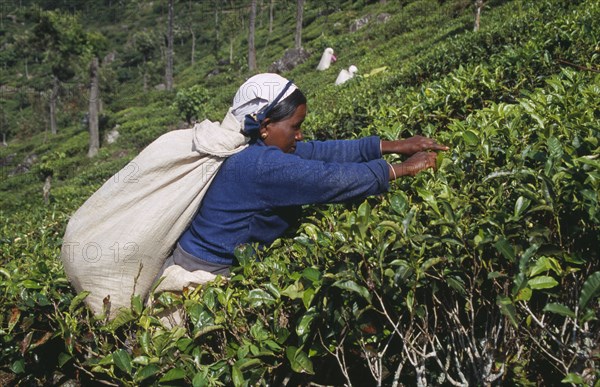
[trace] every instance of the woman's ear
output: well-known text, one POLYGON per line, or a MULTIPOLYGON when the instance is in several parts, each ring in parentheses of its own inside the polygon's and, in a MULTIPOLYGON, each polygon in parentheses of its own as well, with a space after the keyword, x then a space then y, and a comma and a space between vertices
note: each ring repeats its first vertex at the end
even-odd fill
POLYGON ((265 128, 271 123, 271 119, 269 118, 265 118, 261 123, 261 131, 264 127, 265 128))
POLYGON ((265 118, 261 123, 260 127, 259 132, 260 137, 264 139, 268 136, 268 131, 267 127, 270 123, 272 121, 268 118, 265 118))
POLYGON ((259 131, 259 134, 262 139, 266 139, 268 137, 268 133, 267 126, 270 122, 270 120, 268 119, 266 119, 261 122, 261 123, 259 131))

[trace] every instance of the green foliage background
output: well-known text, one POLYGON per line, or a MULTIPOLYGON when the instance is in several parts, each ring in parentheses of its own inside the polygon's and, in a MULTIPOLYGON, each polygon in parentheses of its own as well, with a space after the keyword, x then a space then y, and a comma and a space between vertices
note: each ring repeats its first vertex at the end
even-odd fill
MULTIPOLYGON (((159 294, 149 308, 135 297, 130 308, 112 321, 90 314, 83 305, 84 294, 75 295, 59 263, 61 240, 68 218, 92 192, 160 134, 185 125, 175 104, 177 93, 207 92, 211 101, 202 107, 192 100, 190 111, 221 120, 237 87, 247 76, 243 3, 231 2, 240 9, 222 13, 220 36, 214 35, 214 12, 209 19, 202 2, 177 2, 176 91, 168 92, 152 87, 162 81, 161 37, 166 25, 166 2, 73 2, 61 12, 77 13, 82 25, 103 35, 116 59, 103 67, 103 131, 117 127, 121 135, 116 143, 103 145, 96 159, 86 158, 87 134, 80 121, 85 108, 85 74, 78 72, 62 91, 59 134, 46 134, 44 95, 36 92, 36 82, 51 71, 43 57, 20 51, 41 8, 63 7, 62 2, 38 2, 7 10, 0 26, 2 50, 2 128, 10 143, 1 149, 0 318, 0 384, 39 385, 63 383, 133 385, 400 385, 549 385, 557 382, 600 386, 599 306, 600 78, 600 3, 590 0, 486 1, 480 32, 472 32, 473 10, 469 1, 406 0, 399 2, 306 2, 303 42, 312 58, 284 76, 293 79, 309 97, 309 113, 304 126, 309 138, 350 138, 374 134, 390 139, 419 134, 431 136, 452 148, 438 157, 438 170, 395 182, 389 193, 354 204, 308 207, 301 226, 263 252, 244 245, 230 281, 220 280, 201 289, 159 294), (314 71, 322 49, 334 46, 339 60, 328 72, 314 71), (179 308, 186 316, 185 325, 168 329, 160 323, 161 312, 179 308), (390 13, 387 23, 371 22, 353 34, 348 27, 357 17, 390 13), (338 70, 355 63, 361 74, 339 88, 333 85, 338 70), (190 65, 191 41, 186 29, 195 22, 198 26, 195 64, 190 65), (54 177, 48 205, 42 200, 41 187, 47 175, 54 177), (236 55, 225 65, 231 46, 236 55)), ((259 18, 257 33, 259 67, 264 70, 293 43, 295 2, 276 2, 274 30, 269 34, 266 7, 259 18)))

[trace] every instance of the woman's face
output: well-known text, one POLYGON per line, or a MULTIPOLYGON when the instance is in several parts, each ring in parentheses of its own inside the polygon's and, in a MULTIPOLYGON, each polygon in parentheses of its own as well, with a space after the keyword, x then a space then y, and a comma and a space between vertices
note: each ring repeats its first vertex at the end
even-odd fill
POLYGON ((296 141, 303 141, 303 135, 301 127, 306 115, 307 110, 306 103, 298 106, 292 116, 284 120, 276 122, 270 122, 269 119, 265 119, 266 124, 260 129, 261 137, 266 145, 279 147, 284 153, 293 153, 296 149, 296 141))

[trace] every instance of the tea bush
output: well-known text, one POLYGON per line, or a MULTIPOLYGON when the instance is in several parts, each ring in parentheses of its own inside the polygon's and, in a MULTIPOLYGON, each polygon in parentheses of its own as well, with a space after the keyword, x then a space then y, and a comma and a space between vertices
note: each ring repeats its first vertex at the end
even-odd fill
MULTIPOLYGON (((302 65, 289 76, 305 87, 309 100, 307 132, 313 138, 347 138, 376 133, 388 139, 417 134, 431 135, 452 148, 438 156, 438 169, 393 182, 389 193, 360 202, 307 208, 301 226, 263 251, 243 245, 236 253, 239 263, 228 280, 220 279, 204 287, 151 296, 149 304, 137 297, 113 320, 91 315, 82 302, 86 294, 74 294, 59 263, 61 238, 70 213, 107 178, 126 163, 133 153, 113 159, 109 148, 101 162, 86 166, 60 185, 50 206, 34 206, 2 216, 0 297, 0 375, 20 384, 59 384, 74 379, 81 384, 210 386, 215 385, 552 385, 558 383, 597 386, 600 381, 599 336, 600 288, 599 239, 600 145, 599 4, 594 1, 547 0, 535 2, 493 2, 485 11, 489 26, 476 34, 466 30, 467 19, 460 16, 440 26, 438 36, 421 20, 414 20, 415 29, 399 36, 427 42, 431 48, 420 53, 418 42, 397 48, 389 58, 381 59, 378 33, 372 36, 372 52, 356 36, 347 38, 347 48, 366 53, 362 60, 388 69, 364 74, 339 87, 323 83, 335 74, 301 75, 310 65, 302 65), (161 320, 174 311, 185 316, 183 325, 168 327, 161 320)), ((149 104, 119 111, 113 115, 127 140, 140 148, 178 122, 175 110, 164 109, 168 97, 148 96, 149 104)), ((414 19, 428 3, 420 0, 407 7, 414 19)), ((385 23, 357 33, 366 35, 386 31, 385 23)), ((344 39, 342 35, 316 39, 313 44, 344 39)), ((226 91, 215 92, 219 101, 226 91)))

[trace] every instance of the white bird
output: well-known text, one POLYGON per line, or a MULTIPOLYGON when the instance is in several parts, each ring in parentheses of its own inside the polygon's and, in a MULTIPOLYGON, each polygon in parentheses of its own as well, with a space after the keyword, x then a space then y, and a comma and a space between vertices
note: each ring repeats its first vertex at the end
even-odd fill
POLYGON ((347 69, 349 70, 343 69, 342 69, 338 75, 337 79, 336 77, 335 85, 340 85, 347 81, 348 80, 354 77, 355 74, 358 70, 356 66, 352 65, 347 69))
POLYGON ((323 71, 329 68, 332 62, 335 62, 337 59, 334 54, 334 50, 329 47, 324 50, 321 59, 317 67, 317 70, 323 71))

